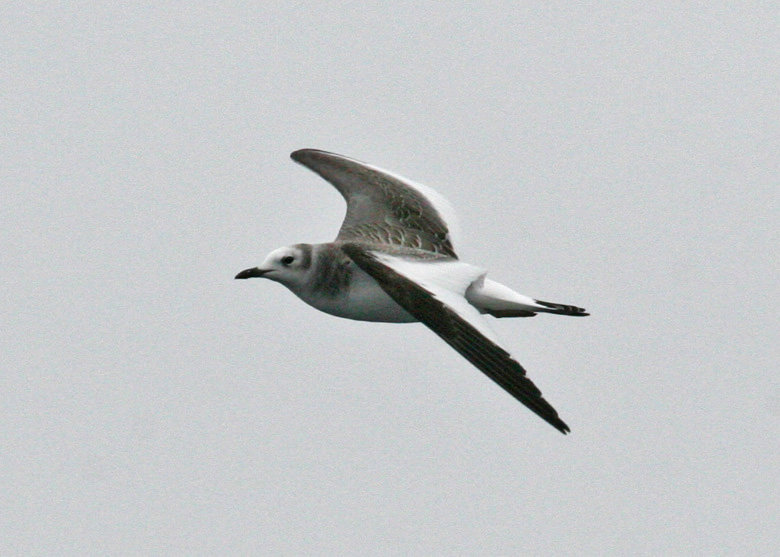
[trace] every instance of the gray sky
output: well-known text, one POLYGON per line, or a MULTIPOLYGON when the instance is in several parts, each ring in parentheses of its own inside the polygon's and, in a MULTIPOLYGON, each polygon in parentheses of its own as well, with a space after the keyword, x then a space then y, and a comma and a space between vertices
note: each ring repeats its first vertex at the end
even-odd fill
POLYGON ((501 2, 441 7, 436 3, 264 3, 89 5, 9 3, 2 8, 0 178, 3 187, 0 412, 0 554, 230 554, 244 553, 461 554, 757 554, 775 551, 780 543, 780 377, 778 373, 780 202, 780 10, 773 3, 621 6, 501 2), (332 240, 344 214, 343 200, 329 185, 287 158, 301 147, 321 148, 370 162, 434 187, 452 202, 460 216, 459 255, 526 295, 587 307, 593 315, 583 320, 553 316, 493 322, 499 334, 573 430, 564 437, 521 406, 422 326, 358 323, 317 313, 276 283, 232 280, 279 245, 332 240))

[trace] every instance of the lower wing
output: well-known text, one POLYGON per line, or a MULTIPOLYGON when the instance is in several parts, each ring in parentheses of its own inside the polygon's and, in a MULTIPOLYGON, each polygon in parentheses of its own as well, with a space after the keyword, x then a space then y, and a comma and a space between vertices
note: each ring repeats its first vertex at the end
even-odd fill
POLYGON ((542 393, 526 375, 524 368, 512 358, 510 354, 500 346, 477 309, 470 305, 464 296, 466 288, 482 274, 479 269, 455 260, 437 262, 412 260, 367 249, 358 244, 346 243, 341 248, 360 268, 373 277, 386 293, 407 311, 433 331, 491 379, 535 413, 564 434, 571 430, 559 417, 556 410, 542 397, 542 393))

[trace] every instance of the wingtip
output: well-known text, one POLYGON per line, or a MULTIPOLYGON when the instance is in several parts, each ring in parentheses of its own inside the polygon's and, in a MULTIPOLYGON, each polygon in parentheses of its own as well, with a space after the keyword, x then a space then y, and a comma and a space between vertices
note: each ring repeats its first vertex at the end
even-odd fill
POLYGON ((544 415, 537 413, 543 419, 564 435, 568 434, 571 431, 568 425, 556 415, 552 416, 548 415, 544 415))
POLYGON ((306 155, 304 154, 312 149, 306 148, 302 148, 304 149, 299 149, 294 151, 290 153, 290 158, 294 160, 298 160, 302 155, 306 155))
POLYGON ((311 149, 301 149, 294 151, 290 154, 290 158, 294 161, 299 163, 305 158, 307 153, 311 151, 311 149))
POLYGON ((290 155, 290 158, 297 163, 304 164, 314 156, 319 155, 331 155, 333 154, 326 151, 310 148, 304 148, 292 152, 290 155))

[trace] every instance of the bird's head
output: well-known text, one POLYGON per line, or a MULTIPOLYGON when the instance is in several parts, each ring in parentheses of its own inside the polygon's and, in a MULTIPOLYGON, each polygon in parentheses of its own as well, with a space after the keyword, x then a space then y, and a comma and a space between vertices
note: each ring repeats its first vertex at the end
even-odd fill
POLYGON ((307 282, 312 260, 312 246, 307 244, 296 244, 296 245, 278 248, 270 253, 260 266, 244 270, 236 275, 235 279, 266 278, 281 283, 291 289, 299 287, 307 282))

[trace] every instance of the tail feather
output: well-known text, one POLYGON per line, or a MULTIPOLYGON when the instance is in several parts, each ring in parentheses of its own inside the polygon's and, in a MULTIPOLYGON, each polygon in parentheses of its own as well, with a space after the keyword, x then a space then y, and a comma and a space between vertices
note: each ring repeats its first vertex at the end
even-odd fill
POLYGON ((540 312, 572 316, 589 316, 585 309, 575 306, 548 302, 534 299, 520 294, 501 284, 483 277, 483 280, 473 283, 466 292, 466 299, 480 311, 498 318, 515 317, 531 317, 540 312))
POLYGON ((483 308, 479 308, 482 313, 486 313, 493 316, 497 318, 520 317, 533 317, 537 315, 534 311, 531 311, 519 309, 499 309, 483 308))
POLYGON ((540 300, 536 300, 534 301, 548 309, 537 309, 536 311, 572 316, 588 316, 589 314, 585 309, 577 306, 552 303, 540 300))

